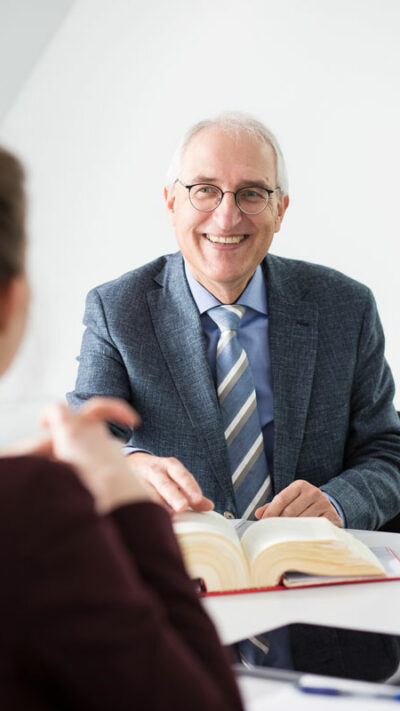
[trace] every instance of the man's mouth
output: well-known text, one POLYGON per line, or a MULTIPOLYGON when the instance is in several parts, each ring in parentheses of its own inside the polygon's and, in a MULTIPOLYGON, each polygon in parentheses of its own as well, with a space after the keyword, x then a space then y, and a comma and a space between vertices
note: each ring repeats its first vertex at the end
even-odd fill
POLYGON ((213 243, 226 244, 238 244, 245 239, 247 235, 238 235, 222 236, 210 234, 205 234, 205 236, 209 241, 213 243))

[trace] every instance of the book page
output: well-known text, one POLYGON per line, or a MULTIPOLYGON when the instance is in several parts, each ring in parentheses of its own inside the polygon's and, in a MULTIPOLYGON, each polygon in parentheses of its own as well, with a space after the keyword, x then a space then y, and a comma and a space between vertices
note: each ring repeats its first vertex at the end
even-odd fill
POLYGON ((278 544, 289 543, 295 541, 312 542, 340 540, 339 534, 344 532, 334 526, 328 519, 312 517, 296 518, 274 517, 275 518, 263 519, 256 522, 246 530, 242 538, 242 544, 245 549, 250 562, 254 560, 261 551, 278 544))
MULTIPOLYGON (((183 535, 193 533, 200 533, 202 532, 211 534, 213 533, 221 535, 229 539, 235 545, 240 548, 241 546, 237 532, 229 519, 225 519, 222 515, 213 511, 201 512, 187 510, 183 512, 174 514, 172 521, 175 533, 183 535)), ((241 519, 236 519, 233 521, 241 521, 241 519)))
POLYGON ((238 535, 228 519, 214 512, 200 512, 186 511, 173 516, 173 527, 182 551, 184 560, 189 576, 195 579, 203 580, 207 592, 217 592, 225 590, 241 589, 249 587, 249 568, 238 535))
POLYGON ((342 577, 348 579, 353 576, 367 576, 371 578, 386 576, 385 569, 369 548, 350 533, 335 526, 324 517, 290 518, 280 517, 261 520, 248 528, 242 538, 242 545, 247 556, 251 572, 251 586, 256 587, 278 586, 284 574, 286 585, 288 579, 285 574, 290 570, 317 576, 342 577))
MULTIPOLYGON (((284 574, 284 585, 291 587, 323 583, 341 582, 355 580, 360 580, 360 576, 350 576, 346 575, 342 576, 335 576, 313 575, 294 571, 290 571, 284 574)), ((374 547, 370 549, 384 568, 386 575, 390 578, 396 578, 400 577, 400 558, 388 547, 374 547)), ((372 576, 364 576, 369 579, 372 576)))
POLYGON ((260 553, 268 548, 281 544, 309 543, 310 554, 318 545, 326 543, 326 553, 329 557, 329 550, 344 550, 348 552, 347 558, 353 562, 358 559, 376 566, 376 558, 368 547, 348 532, 336 526, 324 517, 289 518, 277 517, 278 518, 263 519, 257 522, 246 531, 242 538, 242 544, 251 565, 260 553))

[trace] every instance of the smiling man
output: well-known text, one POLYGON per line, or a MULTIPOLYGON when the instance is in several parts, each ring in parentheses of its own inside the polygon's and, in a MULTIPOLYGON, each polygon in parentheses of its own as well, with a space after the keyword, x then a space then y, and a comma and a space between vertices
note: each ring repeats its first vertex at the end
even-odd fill
POLYGON ((217 125, 205 128, 195 134, 184 152, 179 178, 165 192, 169 218, 175 228, 177 240, 189 271, 195 279, 221 302, 225 304, 233 303, 242 293, 269 250, 275 232, 279 230, 288 202, 288 197, 277 183, 276 157, 272 145, 248 132, 229 133, 222 127, 217 125))
MULTIPOLYGON (((339 526, 377 529, 400 510, 400 427, 393 405, 394 382, 384 358, 384 340, 373 297, 366 287, 331 269, 271 255, 269 251, 275 233, 279 231, 289 202, 286 174, 282 153, 273 134, 262 123, 241 114, 226 114, 190 128, 175 156, 165 191, 167 214, 175 230, 180 252, 160 258, 89 292, 77 384, 69 399, 76 406, 95 394, 123 397, 141 413, 142 426, 128 437, 129 459, 173 511, 189 507, 205 511, 213 506, 227 517, 325 516, 339 526)), ((326 631, 317 641, 302 628, 271 647, 266 663, 334 674, 384 679, 393 669, 392 640, 375 635, 345 638, 336 630, 326 631), (368 640, 370 654, 360 662, 360 644, 366 649, 368 640)))

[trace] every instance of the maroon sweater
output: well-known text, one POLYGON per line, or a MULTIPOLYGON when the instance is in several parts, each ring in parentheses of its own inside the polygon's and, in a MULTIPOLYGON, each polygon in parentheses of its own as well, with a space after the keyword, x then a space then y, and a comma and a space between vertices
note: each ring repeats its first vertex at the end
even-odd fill
POLYGON ((0 459, 0 551, 1 573, 0 600, 0 708, 8 711, 46 709, 157 711, 162 709, 200 711, 233 711, 242 707, 226 654, 221 647, 213 626, 201 607, 184 570, 180 553, 172 532, 169 515, 154 503, 138 503, 122 507, 109 517, 95 514, 92 498, 67 466, 32 457, 0 459))

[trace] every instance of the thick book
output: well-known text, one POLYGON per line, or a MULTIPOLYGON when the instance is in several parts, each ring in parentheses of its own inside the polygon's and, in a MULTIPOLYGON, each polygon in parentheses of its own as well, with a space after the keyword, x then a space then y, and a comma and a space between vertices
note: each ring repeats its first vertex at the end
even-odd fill
POLYGON ((324 517, 270 518, 252 522, 246 521, 231 521, 214 512, 201 513, 189 511, 174 515, 174 529, 181 547, 186 567, 191 578, 199 581, 200 589, 204 594, 213 594, 243 591, 299 587, 324 584, 394 579, 400 578, 400 558, 389 548, 371 549, 347 531, 337 527, 324 517))

